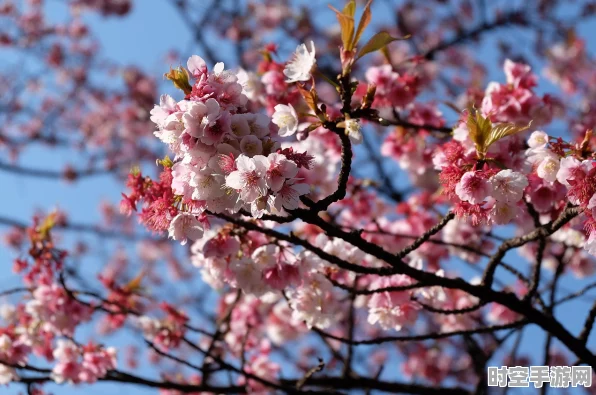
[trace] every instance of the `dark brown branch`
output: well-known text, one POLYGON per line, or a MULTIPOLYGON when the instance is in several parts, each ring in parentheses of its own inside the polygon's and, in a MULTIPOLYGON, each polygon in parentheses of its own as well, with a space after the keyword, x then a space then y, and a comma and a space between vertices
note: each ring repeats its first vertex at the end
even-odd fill
POLYGON ((439 132, 434 136, 444 138, 450 136, 453 130, 452 128, 448 127, 429 125, 421 125, 415 124, 402 120, 392 120, 384 118, 370 116, 366 118, 370 121, 378 124, 384 126, 397 126, 407 128, 409 129, 422 130, 422 129, 437 132, 439 132))
POLYGON ((315 327, 313 329, 324 336, 341 342, 346 344, 357 345, 365 345, 380 344, 390 342, 426 341, 426 340, 447 338, 460 335, 468 335, 494 332, 505 329, 517 328, 528 324, 528 320, 523 319, 512 323, 478 328, 439 333, 433 333, 421 335, 401 336, 396 336, 378 337, 373 339, 361 340, 353 340, 333 335, 315 327))
POLYGON ((301 389, 314 374, 323 370, 325 364, 323 360, 319 358, 319 362, 317 366, 314 367, 307 371, 303 378, 300 379, 296 384, 296 389, 301 389))
POLYGON ((438 224, 434 226, 423 234, 412 243, 397 253, 396 256, 399 260, 410 253, 415 250, 445 227, 449 221, 453 219, 456 216, 450 211, 438 224))
POLYGON ((421 305, 424 309, 432 313, 447 315, 458 315, 473 312, 478 310, 488 303, 481 301, 471 306, 463 308, 457 309, 444 309, 436 308, 432 306, 425 304, 415 299, 417 303, 421 305))
MULTIPOLYGON (((66 222, 65 224, 59 223, 54 227, 61 230, 80 233, 87 233, 95 235, 99 237, 116 239, 120 240, 124 239, 129 240, 137 240, 148 239, 156 241, 160 241, 158 239, 147 236, 103 229, 100 227, 95 225, 76 223, 66 222)), ((0 217, 0 225, 16 227, 24 231, 30 226, 24 222, 23 222, 10 218, 4 217, 0 217)))
MULTIPOLYGON (((582 360, 596 368, 596 357, 580 340, 575 337, 558 321, 517 298, 515 294, 506 291, 498 292, 485 285, 473 285, 460 278, 439 277, 435 274, 423 271, 410 266, 379 246, 365 240, 358 234, 346 232, 327 223, 316 215, 301 215, 301 218, 306 222, 318 226, 326 232, 328 236, 340 238, 367 253, 390 264, 394 270, 386 268, 376 269, 384 271, 381 275, 395 274, 399 273, 408 275, 419 282, 431 286, 436 285, 454 289, 459 289, 488 302, 495 302, 503 305, 527 318, 555 336, 582 360)), ((574 208, 567 208, 558 219, 526 235, 509 240, 504 243, 509 243, 508 249, 530 242, 553 233, 578 214, 578 210, 574 208)), ((379 274, 370 272, 367 268, 350 264, 319 249, 319 252, 333 259, 331 261, 322 255, 318 255, 332 263, 338 262, 345 268, 353 267, 356 273, 379 274)), ((272 230, 264 229, 254 224, 249 224, 252 230, 271 235, 272 230)), ((313 245, 298 238, 302 245, 307 244, 313 252, 313 245)), ((282 235, 286 241, 293 242, 292 238, 282 235)), ((235 221, 236 225, 243 226, 243 221, 235 221)), ((223 219, 233 218, 224 215, 223 219)))
POLYGON ((382 189, 387 189, 387 194, 390 198, 396 202, 401 202, 403 199, 403 194, 395 189, 391 180, 384 168, 382 161, 378 155, 375 151, 366 134, 363 134, 363 144, 367 151, 368 156, 370 160, 373 164, 382 182, 382 189))
POLYGON ((523 236, 511 238, 502 243, 497 251, 489 261, 483 277, 483 283, 486 287, 490 287, 494 278, 494 274, 499 263, 509 250, 522 246, 530 242, 538 240, 538 239, 548 237, 570 221, 579 214, 580 209, 575 207, 567 207, 558 218, 523 236))
MULTIPOLYGON (((201 384, 200 385, 175 383, 170 381, 156 381, 144 378, 120 371, 109 371, 106 376, 97 380, 104 382, 116 382, 124 384, 133 384, 153 388, 174 390, 186 393, 195 392, 225 393, 234 394, 245 392, 245 387, 241 386, 213 386, 201 384)), ((53 381, 49 374, 51 371, 48 369, 42 369, 31 366, 22 366, 6 364, 7 365, 21 370, 48 374, 47 376, 39 377, 21 377, 16 381, 22 383, 41 383, 53 381)))
POLYGON ((583 296, 590 290, 596 288, 596 283, 593 283, 588 285, 582 289, 576 292, 567 295, 558 300, 553 304, 555 305, 559 305, 575 299, 583 296))
POLYGON ((340 138, 342 150, 341 155, 341 166, 338 178, 338 185, 336 191, 324 198, 316 202, 313 202, 306 198, 302 198, 303 203, 309 207, 312 211, 317 212, 326 210, 332 203, 342 200, 346 196, 347 190, 347 185, 351 170, 352 160, 352 152, 351 143, 349 137, 344 133, 342 129, 338 129, 333 122, 327 122, 325 125, 326 128, 335 132, 340 138))
POLYGON ((225 220, 231 223, 242 227, 246 229, 258 232, 268 236, 300 246, 314 253, 319 257, 345 270, 363 274, 390 275, 395 273, 391 268, 378 268, 366 267, 350 263, 324 251, 305 240, 298 237, 292 234, 288 235, 271 229, 267 229, 260 226, 253 222, 244 221, 233 217, 229 215, 220 213, 208 213, 214 216, 225 220))
POLYGON ((590 310, 585 322, 583 329, 579 336, 579 339, 585 343, 587 343, 587 341, 594 325, 594 321, 596 320, 596 302, 595 302, 590 310))
POLYGON ((39 178, 68 180, 72 181, 77 179, 110 174, 116 171, 119 167, 85 169, 57 171, 53 170, 28 168, 1 162, 0 163, 0 170, 12 173, 21 176, 27 176, 39 178))
POLYGON ((524 24, 524 15, 518 12, 512 12, 499 17, 495 21, 488 23, 483 23, 475 28, 461 33, 451 39, 445 40, 440 42, 436 45, 425 52, 422 56, 428 60, 434 60, 436 54, 447 49, 472 39, 476 38, 482 34, 513 23, 524 24))

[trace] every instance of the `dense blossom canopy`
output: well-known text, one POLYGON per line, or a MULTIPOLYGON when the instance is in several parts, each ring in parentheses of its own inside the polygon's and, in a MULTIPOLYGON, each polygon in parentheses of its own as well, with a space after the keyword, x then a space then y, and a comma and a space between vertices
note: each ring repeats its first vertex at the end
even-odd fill
POLYGON ((451 394, 485 393, 487 365, 586 365, 596 368, 596 355, 589 336, 596 318, 596 305, 586 307, 596 272, 596 170, 595 63, 576 23, 592 23, 596 8, 592 2, 544 0, 516 4, 463 0, 346 2, 324 10, 298 1, 214 1, 209 8, 190 0, 168 2, 191 30, 197 54, 169 53, 161 76, 141 66, 123 66, 99 55, 99 42, 84 16, 99 13, 102 18, 125 18, 144 2, 129 0, 67 0, 65 22, 55 22, 50 0, 0 1, 0 51, 10 58, 21 56, 44 68, 32 77, 23 70, 0 68, 0 144, 6 158, 0 161, 0 171, 73 183, 102 174, 116 179, 121 189, 100 205, 101 224, 72 222, 66 211, 37 212, 29 224, 0 215, 0 224, 12 226, 5 236, 6 245, 17 252, 11 268, 22 284, 0 291, 6 302, 0 308, 0 384, 42 395, 63 384, 84 392, 84 385, 133 385, 166 395, 222 393, 344 393, 360 391, 451 394), (73 153, 61 171, 27 165, 28 149, 36 144, 73 153), (543 345, 540 355, 520 348, 524 331, 532 331, 543 345), (91 244, 65 236, 70 231, 95 234, 102 242, 91 244), (559 305, 573 306, 575 323, 561 318, 559 305), (497 54, 497 66, 483 58, 497 54), (517 40, 518 29, 528 34, 517 40))

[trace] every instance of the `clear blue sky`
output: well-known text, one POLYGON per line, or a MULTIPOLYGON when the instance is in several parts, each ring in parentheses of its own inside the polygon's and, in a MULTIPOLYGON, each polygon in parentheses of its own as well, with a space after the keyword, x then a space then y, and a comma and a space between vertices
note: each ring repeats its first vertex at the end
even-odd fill
MULTIPOLYGON (((103 19, 98 17, 87 18, 91 23, 92 29, 101 40, 102 53, 123 64, 130 63, 140 65, 147 71, 159 76, 168 68, 163 59, 166 52, 171 49, 177 49, 182 55, 181 63, 197 48, 192 43, 191 36, 172 6, 166 0, 136 1, 132 13, 128 17, 103 19)), ((1 199, 0 215, 28 221, 35 208, 50 209, 57 206, 67 210, 73 222, 91 223, 99 221, 98 204, 101 200, 118 201, 124 186, 109 177, 97 177, 86 179, 74 184, 38 179, 31 179, 0 172, 0 185, 4 186, 1 199)), ((73 155, 66 150, 58 149, 51 152, 43 148, 33 148, 27 150, 20 163, 32 167, 62 169, 63 158, 73 155)), ((577 332, 592 302, 588 300, 574 303, 558 312, 564 323, 577 332)), ((75 388, 67 386, 45 386, 55 394, 117 394, 125 392, 120 386, 104 384, 96 386, 75 388)), ((542 360, 543 339, 534 328, 526 328, 522 350, 542 360)), ((490 67, 492 79, 502 81, 504 77, 495 54, 486 50, 480 50, 480 55, 490 67)), ((49 0, 47 6, 52 17, 61 18, 65 10, 59 1, 49 0)), ((0 259, 4 263, 5 273, 9 272, 15 254, 0 247, 0 259)), ((115 243, 99 244, 92 236, 83 236, 100 254, 113 248, 115 243)), ((578 289, 582 283, 568 274, 561 283, 561 287, 568 290, 578 289)), ((18 283, 15 277, 7 274, 0 279, 0 290, 13 287, 18 283)), ((585 38, 594 35, 596 24, 580 26, 580 32, 585 38)), ((156 393, 156 390, 144 390, 128 386, 125 391, 130 395, 156 393)), ((16 394, 22 391, 22 386, 12 386, 8 389, 0 388, 0 394, 16 394)), ((232 54, 223 47, 215 53, 223 60, 233 59, 232 54)), ((514 254, 507 254, 506 261, 515 265, 519 261, 525 268, 526 263, 514 254)), ((109 338, 109 343, 117 346, 127 344, 126 337, 109 338)), ((541 89, 547 91, 555 89, 541 78, 541 89)), ((140 370, 143 375, 155 377, 151 368, 140 370)), ((593 54, 596 49, 596 44, 588 39, 587 44, 593 54)), ((399 368, 390 366, 388 370, 396 373, 399 368)), ((84 260, 90 265, 96 265, 98 261, 84 260)), ((596 335, 589 343, 596 346, 596 335)), ((334 1, 337 6, 342 2, 334 1)), ((392 375, 393 380, 400 378, 392 375)))

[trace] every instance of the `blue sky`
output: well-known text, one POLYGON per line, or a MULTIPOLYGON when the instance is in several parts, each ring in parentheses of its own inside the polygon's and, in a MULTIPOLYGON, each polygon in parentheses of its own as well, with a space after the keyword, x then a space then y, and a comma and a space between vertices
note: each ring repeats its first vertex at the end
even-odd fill
MULTIPOLYGON (((187 57, 193 53, 201 54, 194 45, 188 30, 173 7, 166 0, 136 1, 131 14, 125 18, 111 18, 87 17, 93 30, 100 39, 103 53, 122 64, 137 64, 158 77, 171 65, 165 63, 164 56, 168 50, 175 49, 182 54, 180 61, 184 63, 187 57)), ((39 179, 31 179, 0 172, 0 185, 9 186, 2 189, 0 215, 28 222, 35 208, 50 209, 57 206, 67 210, 73 222, 92 223, 100 219, 98 204, 101 200, 118 201, 124 188, 121 184, 109 177, 101 176, 85 179, 75 184, 39 179)), ((56 149, 50 152, 42 147, 27 149, 20 163, 29 167, 62 169, 63 158, 72 156, 72 152, 62 149, 56 149)), ((576 332, 584 320, 584 316, 590 308, 592 300, 586 299, 568 305, 558 311, 558 315, 567 326, 576 332)), ((75 388, 64 386, 46 386, 55 394, 92 394, 122 393, 121 387, 108 384, 75 388)), ((535 328, 530 327, 525 330, 524 341, 521 346, 523 351, 542 359, 543 338, 535 328)), ((502 81, 504 77, 495 54, 482 48, 478 54, 490 65, 491 79, 502 81)), ((47 1, 51 17, 60 18, 64 15, 65 7, 59 1, 47 1)), ((567 274, 561 283, 561 288, 569 290, 577 289, 584 283, 567 274)), ((14 253, 0 247, 0 258, 7 274, 10 270, 14 253)), ((115 246, 114 242, 100 244, 92 236, 83 236, 97 251, 108 251, 115 246)), ((219 46, 215 54, 231 66, 234 58, 229 49, 219 46)), ((0 290, 13 287, 18 283, 16 277, 8 274, 0 278, 0 290)), ((592 23, 578 27, 584 38, 595 32, 596 25, 592 23)), ((155 390, 145 390, 134 387, 127 387, 126 392, 130 395, 155 393, 155 390)), ((514 253, 506 255, 506 261, 514 265, 526 263, 514 253)), ((18 394, 24 387, 12 385, 8 390, 0 388, 2 394, 18 394)), ((110 345, 125 345, 129 339, 125 337, 109 338, 110 345)), ((555 89, 542 78, 540 89, 546 91, 555 89)), ((150 368, 144 368, 139 373, 148 377, 154 373, 150 368)), ((469 270, 460 265, 453 266, 469 277, 469 270)), ((592 54, 596 49, 596 43, 587 40, 587 44, 592 54)), ((100 263, 100 259, 84 261, 89 265, 100 263)), ((323 11, 328 15, 320 18, 333 18, 332 12, 323 11)), ((393 373, 399 370, 391 365, 387 370, 393 373)), ((596 345, 595 335, 589 345, 596 345)), ((333 1, 334 5, 339 6, 340 1, 333 1)), ((388 163, 388 169, 396 168, 388 163)), ((494 43, 494 39, 490 39, 489 43, 494 43)), ((73 239, 67 235, 67 241, 73 239)), ((393 375, 392 379, 401 379, 393 375)))

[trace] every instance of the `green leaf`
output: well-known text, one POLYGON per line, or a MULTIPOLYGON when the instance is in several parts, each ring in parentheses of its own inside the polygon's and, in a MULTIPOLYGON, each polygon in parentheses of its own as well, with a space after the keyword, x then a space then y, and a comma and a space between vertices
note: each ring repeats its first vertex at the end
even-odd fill
POLYGON ((323 125, 319 122, 316 122, 308 126, 305 130, 306 133, 308 133, 323 125))
POLYGON ((336 16, 340 25, 341 33, 343 48, 347 50, 350 46, 353 38, 354 32, 354 18, 351 16, 340 11, 329 5, 329 8, 336 12, 336 16))
POLYGON ((56 212, 52 212, 47 216, 39 226, 38 228, 38 232, 42 235, 42 237, 46 238, 49 236, 50 232, 52 229, 56 224, 57 213, 56 212))
POLYGON ((372 17, 370 7, 373 0, 369 0, 366 5, 364 9, 363 14, 359 22, 350 50, 357 46, 363 32, 370 22, 372 17))
POLYGON ((484 118, 477 109, 471 108, 468 111, 467 126, 469 130, 470 139, 474 142, 479 159, 484 159, 488 148, 487 140, 492 128, 492 123, 488 118, 484 118))
POLYGON ((298 84, 298 89, 300 92, 309 108, 313 110, 315 114, 319 114, 320 111, 317 106, 318 101, 318 97, 316 91, 313 87, 310 91, 305 89, 299 85, 298 84))
POLYGON ((495 142, 501 139, 511 135, 516 134, 522 131, 528 130, 531 126, 531 120, 528 125, 522 126, 517 125, 512 123, 501 123, 493 126, 489 135, 486 142, 487 148, 495 142))
POLYGON ((466 123, 469 130, 469 134, 472 141, 474 142, 477 153, 478 159, 484 160, 490 146, 501 139, 506 137, 529 129, 532 122, 525 126, 521 126, 511 123, 501 123, 494 125, 492 123, 488 118, 484 118, 479 111, 473 108, 468 108, 468 118, 466 123))
POLYGON ((392 37, 389 33, 385 32, 379 32, 372 37, 362 48, 359 52, 357 59, 358 59, 367 54, 381 49, 391 42, 399 40, 403 40, 409 38, 409 35, 402 38, 398 38, 392 37))
POLYGON ((342 12, 345 15, 349 16, 353 18, 355 14, 356 8, 356 4, 354 0, 352 0, 347 3, 342 12))

